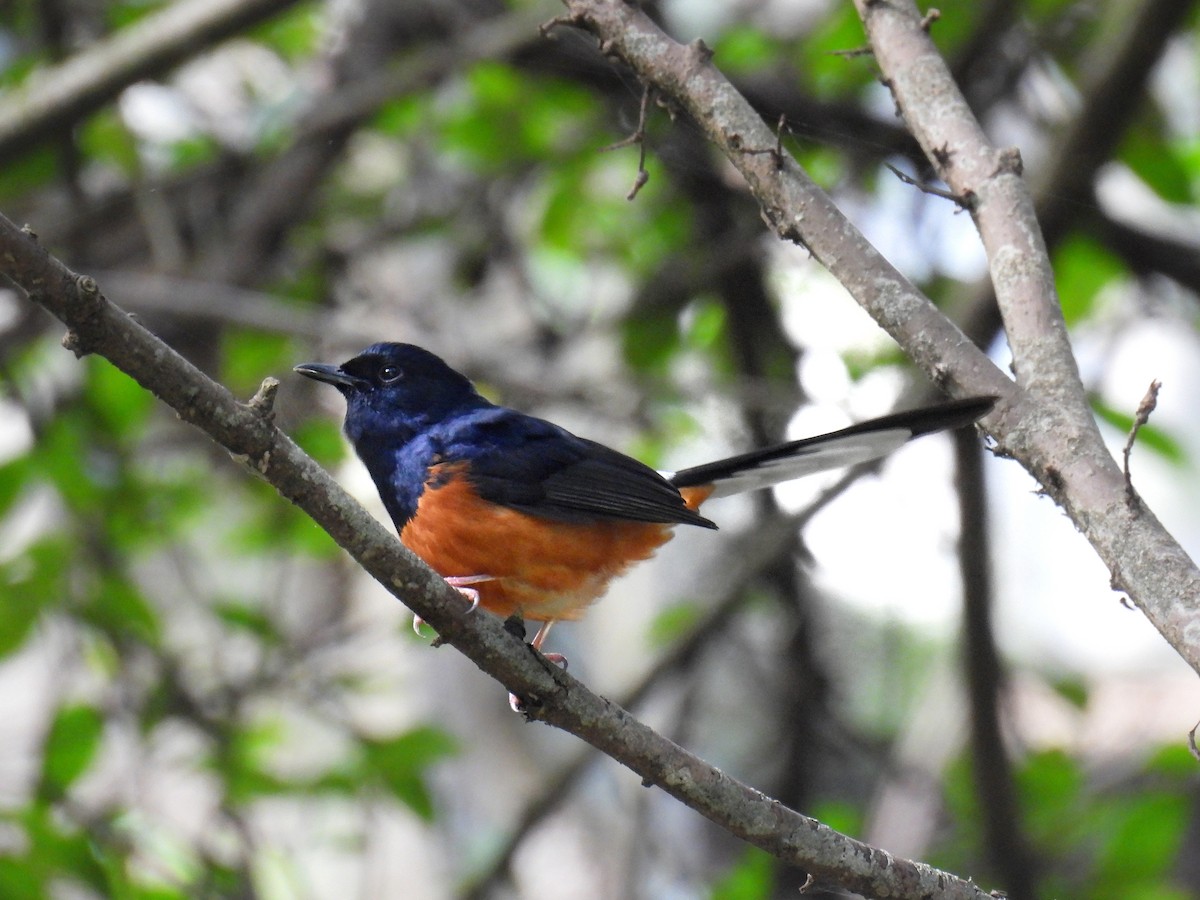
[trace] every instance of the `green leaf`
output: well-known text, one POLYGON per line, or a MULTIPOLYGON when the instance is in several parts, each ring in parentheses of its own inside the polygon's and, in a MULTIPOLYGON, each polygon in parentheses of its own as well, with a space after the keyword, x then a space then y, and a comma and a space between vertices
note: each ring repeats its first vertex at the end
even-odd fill
POLYGON ((96 894, 105 895, 106 878, 103 870, 97 861, 94 846, 88 834, 63 821, 56 804, 37 803, 26 806, 19 813, 19 820, 25 831, 29 844, 28 859, 40 876, 46 880, 68 878, 90 886, 96 894))
POLYGON ((1159 775, 1175 779, 1190 779, 1196 774, 1197 762, 1188 747, 1179 743, 1167 745, 1158 749, 1151 757, 1146 766, 1147 773, 1159 775))
POLYGON ((214 610, 220 620, 233 628, 253 635, 266 643, 279 644, 281 639, 278 630, 270 618, 257 609, 252 608, 238 601, 225 601, 214 604, 214 610))
POLYGON ((850 803, 841 801, 826 801, 813 806, 812 813, 813 817, 839 832, 852 836, 862 834, 864 814, 862 809, 850 803))
POLYGON ((1137 127, 1129 129, 1119 151, 1119 158, 1130 167, 1137 176, 1160 197, 1169 203, 1188 204, 1193 203, 1193 177, 1184 159, 1168 141, 1149 124, 1144 123, 1137 127))
POLYGON ((22 493, 28 481, 31 470, 30 461, 28 455, 23 455, 0 465, 0 516, 7 514, 17 499, 22 493))
POLYGON ((735 24, 726 30, 716 42, 714 46, 714 57, 717 65, 728 75, 745 75, 775 65, 778 60, 781 49, 779 43, 768 37, 761 29, 743 24, 735 24))
POLYGON ((289 61, 302 62, 312 55, 316 49, 323 31, 323 19, 312 5, 302 4, 298 8, 274 17, 251 31, 251 35, 269 46, 289 61))
POLYGON ((103 492, 97 482, 110 475, 110 467, 105 464, 104 455, 97 450, 82 413, 76 409, 54 418, 44 430, 40 438, 37 453, 32 456, 33 464, 38 473, 49 479, 72 511, 78 513, 96 510, 101 504, 103 492))
POLYGON ((297 358, 297 348, 292 340, 286 336, 246 330, 231 330, 223 334, 221 348, 221 371, 222 379, 233 393, 249 397, 259 388, 265 377, 290 372, 297 358))
POLYGON ((1062 677, 1051 682, 1050 686, 1058 695, 1069 702, 1076 708, 1081 710, 1086 708, 1089 700, 1089 693, 1086 681, 1080 677, 1062 677))
POLYGON ((89 357, 88 372, 84 390, 84 398, 89 408, 95 412, 100 421, 111 435, 117 438, 131 439, 141 433, 155 405, 154 397, 131 378, 107 361, 99 357, 89 357))
POLYGON ((758 900, 762 898, 772 896, 775 882, 775 863, 773 858, 766 852, 756 847, 746 847, 742 857, 729 872, 713 885, 710 895, 711 900, 758 900))
POLYGON ((907 358, 896 345, 882 346, 878 351, 862 350, 850 350, 842 354, 842 360, 852 381, 857 382, 868 375, 888 367, 906 368, 909 364, 907 358))
POLYGON ((1088 237, 1077 233, 1064 241, 1054 254, 1054 267, 1057 289, 1064 316, 1069 326, 1075 324, 1092 312, 1096 298, 1103 288, 1115 279, 1128 273, 1122 262, 1104 246, 1088 237))
POLYGON ((421 727, 387 740, 364 740, 365 765, 389 790, 398 799, 424 820, 431 821, 434 816, 433 804, 424 779, 425 771, 433 764, 458 752, 457 742, 446 732, 433 727, 421 727))
POLYGON ((212 760, 212 767, 223 779, 230 802, 236 805, 245 804, 264 796, 271 796, 297 791, 297 786, 287 782, 267 771, 265 767, 270 754, 280 743, 284 736, 283 724, 276 720, 254 722, 237 728, 229 737, 223 754, 212 760))
POLYGON ((327 418, 311 418, 294 428, 291 435, 294 441, 310 456, 327 468, 345 459, 347 452, 347 444, 338 425, 327 418))
POLYGON ((80 130, 79 143, 85 155, 91 160, 107 162, 115 166, 128 176, 136 176, 141 167, 136 139, 126 126, 114 108, 106 108, 89 118, 80 130))
POLYGON ((674 310, 668 309, 640 310, 625 320, 622 335, 622 346, 626 362, 634 369, 643 372, 663 373, 680 348, 680 336, 677 316, 674 310))
POLYGON ((111 30, 117 30, 127 27, 133 24, 149 15, 159 11, 167 5, 168 0, 137 0, 137 2, 106 3, 104 7, 106 21, 111 30))
POLYGON ((61 707, 52 723, 43 748, 43 766, 37 793, 40 800, 46 802, 60 799, 75 781, 91 764, 100 746, 104 727, 103 716, 94 708, 83 704, 61 707))
POLYGON ((691 304, 686 339, 693 348, 710 350, 724 338, 727 318, 725 307, 719 302, 710 298, 703 298, 691 304))
POLYGON ((7 854, 0 857, 0 895, 8 900, 43 900, 48 896, 44 867, 33 862, 26 858, 19 858, 7 854))
POLYGON ((457 103, 439 112, 442 126, 437 130, 447 156, 459 159, 484 173, 506 170, 526 161, 552 159, 557 162, 596 145, 595 130, 591 126, 597 114, 595 101, 588 92, 577 86, 552 78, 526 76, 511 65, 493 61, 485 61, 472 66, 466 77, 466 89, 457 103))
POLYGON ((701 611, 697 604, 685 601, 670 605, 659 612, 650 623, 648 634, 650 643, 656 648, 666 647, 690 633, 701 616, 701 611))
POLYGON ((81 611, 83 618, 107 634, 119 636, 130 635, 151 646, 157 646, 161 636, 161 626, 158 614, 144 597, 141 590, 133 581, 116 571, 98 573, 94 589, 89 592, 86 604, 81 611))
POLYGON ((214 137, 204 134, 198 134, 174 142, 169 146, 170 156, 170 167, 177 172, 181 172, 214 162, 218 159, 222 151, 221 145, 214 137))
MULTIPOLYGON (((847 165, 845 156, 833 148, 818 143, 809 144, 806 140, 793 151, 797 160, 812 179, 820 186, 828 190, 835 188, 846 178, 847 165)), ((803 128, 788 126, 795 131, 797 137, 804 138, 803 128)))
POLYGON ((39 188, 45 186, 55 178, 59 170, 59 161, 57 152, 49 147, 40 147, 11 160, 7 160, 0 168, 0 200, 6 201, 31 195, 39 188))
POLYGON ((45 607, 56 602, 65 594, 66 578, 72 556, 72 548, 67 540, 59 536, 49 536, 38 540, 13 559, 0 563, 0 657, 10 654, 21 646, 45 607))
POLYGON ((1079 822, 1070 812, 1077 808, 1084 781, 1079 762, 1060 750, 1047 750, 1030 755, 1017 773, 1017 783, 1031 833, 1050 842, 1060 853, 1073 843, 1085 823, 1079 822))
POLYGON ((876 68, 869 60, 837 54, 866 46, 867 41, 862 24, 852 4, 838 4, 831 15, 827 16, 819 27, 800 44, 800 58, 796 67, 818 98, 831 99, 837 98, 874 81, 876 68))
POLYGON ((430 113, 429 97, 425 95, 416 94, 394 99, 381 106, 374 117, 373 124, 378 131, 394 137, 404 137, 410 134, 424 123, 430 113))
POLYGON ((1110 888, 1109 897, 1131 897, 1130 888, 1140 881, 1147 886, 1161 884, 1175 862, 1186 828, 1190 804, 1182 784, 1179 793, 1158 792, 1120 799, 1115 809, 1116 825, 1105 830, 1106 845, 1098 861, 1096 880, 1110 888))

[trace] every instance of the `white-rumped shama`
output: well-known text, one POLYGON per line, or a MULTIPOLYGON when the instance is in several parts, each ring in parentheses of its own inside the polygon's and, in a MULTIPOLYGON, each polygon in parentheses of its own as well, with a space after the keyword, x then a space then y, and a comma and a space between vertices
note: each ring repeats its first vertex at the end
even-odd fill
POLYGON ((404 544, 476 604, 504 618, 514 615, 543 623, 532 645, 539 648, 554 620, 578 618, 616 576, 669 540, 677 523, 717 528, 697 511, 706 499, 770 486, 819 471, 860 463, 886 455, 914 436, 968 425, 992 409, 994 397, 970 398, 869 420, 834 432, 772 446, 673 473, 661 473, 628 456, 541 419, 488 402, 466 378, 430 352, 406 343, 377 343, 342 365, 302 364, 294 371, 336 387, 348 401, 344 430, 370 474, 404 544))

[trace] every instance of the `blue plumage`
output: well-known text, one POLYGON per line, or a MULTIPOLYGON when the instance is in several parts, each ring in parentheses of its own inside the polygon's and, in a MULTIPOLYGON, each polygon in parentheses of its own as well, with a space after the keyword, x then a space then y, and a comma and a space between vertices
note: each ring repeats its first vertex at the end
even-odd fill
POLYGON ((463 377, 435 355, 412 345, 380 342, 339 367, 312 364, 296 367, 299 372, 336 385, 347 399, 345 431, 371 475, 398 530, 416 514, 418 501, 427 487, 437 489, 437 472, 461 472, 482 499, 545 519, 578 523, 618 520, 717 526, 686 506, 677 488, 648 466, 600 444, 579 437, 547 421, 490 403, 463 377))

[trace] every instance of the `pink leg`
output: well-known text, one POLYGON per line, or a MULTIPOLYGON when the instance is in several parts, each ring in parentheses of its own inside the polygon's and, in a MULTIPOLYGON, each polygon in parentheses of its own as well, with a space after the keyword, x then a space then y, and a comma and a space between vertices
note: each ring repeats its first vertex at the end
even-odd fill
MULTIPOLYGON (((567 665, 567 659, 563 654, 552 652, 542 652, 541 647, 556 620, 546 620, 541 626, 530 643, 531 647, 541 653, 546 660, 565 669, 567 665)), ((517 695, 509 693, 509 705, 512 710, 519 713, 524 710, 523 701, 517 695)))
MULTIPOLYGON (((467 613, 473 613, 480 604, 480 596, 478 591, 468 586, 473 584, 495 580, 494 576, 486 575, 473 575, 469 576, 445 576, 445 581, 470 601, 471 605, 467 613)), ((417 615, 413 616, 413 629, 417 634, 421 635, 420 627, 426 623, 417 615)))
MULTIPOLYGON (((541 648, 556 620, 546 620, 542 625, 531 642, 531 646, 535 649, 541 652, 541 648)), ((567 660, 565 656, 559 653, 549 652, 543 652, 543 656, 549 661, 564 668, 567 668, 567 660)))

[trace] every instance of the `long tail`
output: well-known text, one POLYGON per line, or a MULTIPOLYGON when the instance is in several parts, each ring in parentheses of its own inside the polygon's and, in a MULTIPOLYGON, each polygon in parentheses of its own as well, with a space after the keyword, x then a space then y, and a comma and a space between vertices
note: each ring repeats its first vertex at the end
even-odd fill
POLYGON ((996 401, 996 397, 979 397, 952 401, 921 409, 897 413, 859 423, 831 433, 802 439, 746 453, 665 475, 679 489, 712 486, 713 490, 703 494, 704 498, 717 497, 768 487, 821 471, 863 463, 886 455, 916 436, 966 426, 989 412, 996 401))

